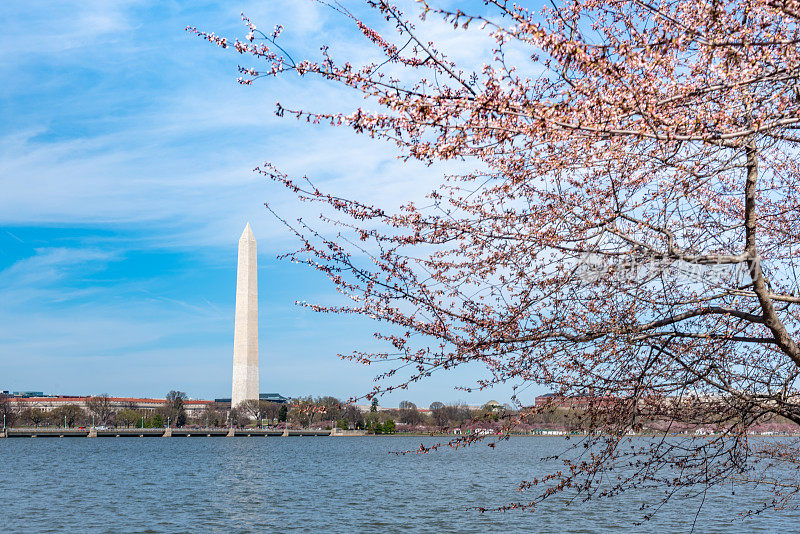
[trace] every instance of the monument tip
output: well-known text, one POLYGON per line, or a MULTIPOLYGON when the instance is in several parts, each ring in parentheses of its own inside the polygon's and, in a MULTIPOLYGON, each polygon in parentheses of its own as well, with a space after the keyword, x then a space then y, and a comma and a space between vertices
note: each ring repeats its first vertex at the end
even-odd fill
POLYGON ((254 235, 250 226, 249 222, 247 222, 246 226, 242 234, 240 239, 242 239, 255 240, 254 235))

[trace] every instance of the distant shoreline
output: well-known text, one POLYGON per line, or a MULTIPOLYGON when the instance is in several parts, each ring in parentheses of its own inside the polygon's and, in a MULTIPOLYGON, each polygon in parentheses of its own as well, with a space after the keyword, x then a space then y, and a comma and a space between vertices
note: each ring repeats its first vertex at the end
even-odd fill
MULTIPOLYGON (((465 438, 489 439, 494 438, 528 437, 576 439, 590 437, 588 433, 546 433, 470 434, 397 432, 393 433, 369 434, 352 431, 337 433, 327 429, 273 429, 233 428, 67 428, 48 427, 50 428, 19 427, 0 430, 0 439, 39 438, 68 438, 179 437, 362 437, 401 437, 446 439, 450 441, 465 438)), ((701 434, 688 433, 684 434, 672 433, 627 433, 620 438, 716 438, 724 435, 711 433, 701 434)), ((800 437, 800 432, 789 433, 766 432, 749 434, 748 438, 754 439, 800 437)), ((607 436, 610 434, 599 434, 596 436, 607 436)))

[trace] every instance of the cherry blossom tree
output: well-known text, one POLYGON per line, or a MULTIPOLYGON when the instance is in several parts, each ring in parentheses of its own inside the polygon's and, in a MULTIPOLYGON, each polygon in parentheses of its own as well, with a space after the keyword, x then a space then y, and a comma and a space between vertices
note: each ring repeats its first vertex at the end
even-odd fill
POLYGON ((766 444, 748 437, 748 428, 765 421, 800 423, 797 266, 800 199, 798 159, 800 90, 800 3, 796 0, 556 0, 535 11, 501 0, 486 1, 488 7, 472 13, 420 3, 419 18, 445 21, 465 39, 482 32, 494 40, 482 67, 458 64, 424 36, 424 24, 387 1, 369 0, 384 22, 369 25, 335 2, 331 7, 352 23, 377 59, 361 65, 335 57, 335 42, 322 47, 321 59, 300 59, 280 44, 281 26, 264 34, 246 17, 247 38, 235 41, 189 28, 211 42, 249 57, 252 65, 239 66, 242 85, 283 74, 328 80, 365 96, 366 106, 344 114, 277 107, 276 114, 344 127, 397 146, 403 157, 431 164, 454 161, 467 171, 443 177, 424 204, 410 202, 393 211, 316 187, 311 177, 291 177, 268 163, 256 170, 325 213, 321 227, 283 219, 302 243, 289 257, 324 272, 351 304, 343 306, 308 305, 325 313, 355 313, 378 320, 386 352, 355 352, 347 357, 363 363, 388 365, 372 395, 400 388, 438 372, 476 361, 486 367, 484 379, 466 389, 514 383, 522 418, 546 407, 529 406, 528 385, 584 399, 580 424, 588 433, 583 447, 564 457, 565 470, 521 485, 532 497, 508 507, 527 507, 560 491, 604 497, 634 486, 666 489, 666 498, 735 479, 773 490, 750 510, 786 504, 798 491, 800 444, 795 438, 766 444), (710 436, 656 439, 624 447, 626 431, 649 426, 665 434, 676 428, 714 429, 710 436))
POLYGON ((327 414, 329 410, 330 406, 328 405, 320 399, 316 400, 309 396, 310 397, 295 399, 292 405, 292 416, 301 424, 305 424, 309 429, 312 426, 314 419, 317 414, 327 414))

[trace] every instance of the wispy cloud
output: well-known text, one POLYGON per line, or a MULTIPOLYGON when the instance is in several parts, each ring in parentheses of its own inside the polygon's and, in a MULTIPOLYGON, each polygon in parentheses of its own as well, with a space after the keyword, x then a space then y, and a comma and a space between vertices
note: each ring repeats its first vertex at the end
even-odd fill
POLYGON ((5 2, 0 10, 5 21, 13 21, 13 24, 6 24, 0 39, 0 62, 15 62, 36 56, 48 58, 78 49, 100 46, 107 39, 118 35, 131 29, 131 21, 127 10, 142 2, 119 0, 112 2, 101 0, 87 0, 82 2, 53 3, 45 1, 5 2))
POLYGON ((106 263, 114 259, 116 254, 112 252, 82 248, 78 249, 64 248, 47 248, 45 249, 36 249, 34 256, 21 259, 0 272, 0 289, 29 290, 30 286, 45 283, 52 286, 60 283, 77 269, 95 271, 101 271, 106 263))

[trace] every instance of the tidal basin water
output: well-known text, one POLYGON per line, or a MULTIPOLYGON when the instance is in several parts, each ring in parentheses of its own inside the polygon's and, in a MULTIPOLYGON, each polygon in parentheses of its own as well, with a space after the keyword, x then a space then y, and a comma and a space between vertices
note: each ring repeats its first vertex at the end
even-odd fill
MULTIPOLYGON (((434 438, 376 436, 356 438, 301 437, 277 438, 16 438, 0 440, 0 532, 285 532, 535 532, 542 533, 659 532, 690 532, 699 501, 680 501, 667 506, 650 521, 639 526, 641 501, 652 497, 634 491, 614 500, 566 503, 564 499, 553 499, 532 512, 480 513, 464 510, 471 506, 497 506, 525 498, 516 490, 518 482, 544 473, 554 466, 539 460, 565 446, 561 438, 515 437, 492 448, 482 445, 424 455, 396 456, 388 452, 416 448, 421 442, 434 443, 434 438)), ((800 531, 800 513, 795 511, 774 512, 743 521, 736 516, 747 493, 726 488, 709 494, 696 522, 695 533, 800 531)))

